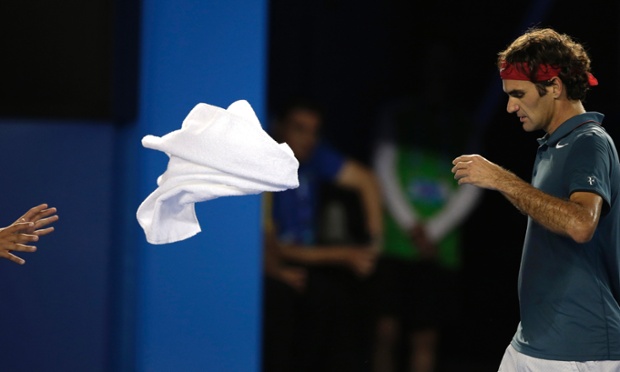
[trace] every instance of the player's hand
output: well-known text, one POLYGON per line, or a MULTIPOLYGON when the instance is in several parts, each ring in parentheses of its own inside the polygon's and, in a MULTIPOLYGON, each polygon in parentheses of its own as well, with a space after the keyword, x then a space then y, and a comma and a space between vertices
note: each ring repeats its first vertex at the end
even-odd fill
POLYGON ((41 204, 32 208, 19 218, 15 223, 24 222, 33 222, 34 224, 31 232, 38 236, 44 236, 54 231, 54 227, 45 227, 57 221, 60 217, 56 214, 58 210, 54 207, 49 208, 47 204, 41 204))
POLYGON ((35 252, 37 247, 28 243, 37 242, 40 236, 46 235, 54 231, 54 227, 48 226, 59 219, 56 208, 49 208, 47 204, 41 204, 33 207, 8 227, 0 229, 0 257, 7 259, 19 264, 24 264, 25 260, 13 254, 12 252, 35 252))
POLYGON ((482 157, 482 156, 474 154, 475 155, 462 155, 456 158, 452 162, 454 166, 451 170, 459 185, 464 184, 469 184, 488 189, 494 190, 503 177, 507 172, 506 170, 482 157))
POLYGON ((25 260, 13 254, 14 251, 23 252, 35 252, 37 247, 27 243, 36 242, 39 238, 37 235, 32 233, 35 225, 33 222, 16 222, 11 225, 0 230, 0 257, 10 260, 18 264, 24 264, 25 260))

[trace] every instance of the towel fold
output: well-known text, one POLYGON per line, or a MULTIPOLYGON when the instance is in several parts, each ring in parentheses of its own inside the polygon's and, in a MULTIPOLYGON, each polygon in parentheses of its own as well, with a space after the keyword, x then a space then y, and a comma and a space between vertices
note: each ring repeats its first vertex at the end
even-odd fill
POLYGON ((297 171, 299 164, 292 151, 286 143, 279 144, 264 131, 250 104, 244 99, 233 103, 226 109, 203 103, 197 104, 184 120, 180 129, 160 137, 148 135, 141 140, 144 147, 165 152, 169 157, 167 169, 157 180, 158 187, 142 202, 137 211, 137 219, 144 231, 148 242, 152 244, 166 244, 186 239, 195 235, 201 231, 195 211, 195 203, 225 196, 256 194, 266 191, 281 191, 299 186, 297 171))

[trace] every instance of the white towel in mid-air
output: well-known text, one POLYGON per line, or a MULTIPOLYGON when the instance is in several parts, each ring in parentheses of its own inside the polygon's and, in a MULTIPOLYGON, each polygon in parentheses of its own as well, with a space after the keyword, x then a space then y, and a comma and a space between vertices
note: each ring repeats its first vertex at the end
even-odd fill
POLYGON ((201 231, 195 212, 195 203, 225 196, 256 194, 266 191, 281 191, 299 186, 297 171, 299 164, 292 151, 286 143, 279 144, 264 131, 250 104, 244 99, 233 103, 226 109, 203 103, 197 104, 183 121, 182 127, 161 137, 147 135, 141 140, 144 147, 165 152, 169 157, 167 169, 157 180, 158 187, 142 202, 137 211, 137 219, 144 231, 148 242, 152 244, 166 244, 186 239, 193 236, 201 231))

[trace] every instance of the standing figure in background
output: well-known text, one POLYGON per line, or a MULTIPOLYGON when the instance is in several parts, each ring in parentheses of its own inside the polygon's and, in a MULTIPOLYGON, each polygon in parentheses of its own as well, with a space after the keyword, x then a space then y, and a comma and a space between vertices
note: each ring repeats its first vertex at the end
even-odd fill
MULTIPOLYGON (((290 102, 279 111, 271 130, 276 141, 287 143, 300 163, 298 174, 300 184, 298 188, 275 193, 264 193, 265 219, 264 267, 265 273, 263 339, 263 372, 287 371, 358 372, 370 363, 368 353, 364 354, 364 344, 368 339, 368 334, 359 335, 366 323, 348 324, 357 314, 344 312, 342 305, 358 287, 342 286, 343 278, 360 285, 373 271, 380 248, 379 243, 382 232, 381 211, 381 197, 375 176, 366 166, 337 152, 320 139, 320 129, 323 122, 323 111, 311 101, 301 99, 290 102), (366 241, 327 245, 317 240, 319 204, 319 190, 323 182, 332 183, 358 194, 365 225, 366 241)), ((368 301, 364 298, 360 306, 368 306, 368 301)))
POLYGON ((454 155, 471 149, 472 126, 468 118, 472 115, 454 106, 457 101, 448 97, 450 80, 447 63, 451 63, 449 46, 440 43, 430 45, 425 57, 426 65, 419 69, 424 75, 417 94, 394 101, 384 109, 380 118, 378 141, 374 155, 374 169, 380 181, 385 207, 384 248, 374 277, 377 309, 374 363, 374 372, 430 372, 435 370, 441 328, 447 321, 454 321, 459 304, 457 282, 461 262, 460 255, 461 246, 460 227, 477 204, 482 191, 474 187, 458 188, 450 172, 454 155))
POLYGON ((498 54, 497 64, 504 92, 508 95, 507 112, 516 114, 525 132, 542 131, 530 183, 479 155, 463 155, 454 159, 453 174, 462 186, 472 185, 499 192, 528 218, 518 280, 518 289, 521 320, 499 366, 500 372, 537 371, 620 371, 620 167, 617 150, 612 139, 602 126, 603 114, 585 110, 583 103, 590 88, 598 84, 591 72, 590 59, 584 47, 569 36, 548 28, 531 28, 498 54))

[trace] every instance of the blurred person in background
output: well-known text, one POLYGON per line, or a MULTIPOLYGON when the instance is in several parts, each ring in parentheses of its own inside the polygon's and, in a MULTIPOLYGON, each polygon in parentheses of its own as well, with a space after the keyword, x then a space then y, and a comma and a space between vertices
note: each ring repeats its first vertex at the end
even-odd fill
POLYGON ((374 270, 382 233, 381 212, 381 198, 376 178, 370 169, 359 162, 340 153, 321 139, 320 131, 324 121, 323 109, 310 99, 296 98, 285 104, 277 113, 271 129, 272 136, 280 143, 287 143, 300 163, 298 174, 300 184, 298 188, 275 193, 264 193, 265 220, 264 265, 263 372, 287 371, 359 372, 369 367, 370 359, 367 344, 370 336, 364 329, 369 325, 363 315, 369 299, 364 295, 364 281, 374 270), (359 203, 363 232, 353 239, 330 239, 334 226, 344 222, 333 205, 335 193, 331 193, 329 206, 322 197, 325 184, 335 185, 353 194, 359 203), (325 226, 325 218, 333 218, 331 222, 325 226))
POLYGON ((480 199, 481 190, 472 186, 459 188, 450 171, 453 157, 465 151, 471 151, 473 145, 470 113, 458 106, 459 100, 450 95, 456 77, 451 75, 452 51, 448 44, 437 41, 422 49, 421 68, 411 70, 420 72, 419 84, 412 94, 392 101, 382 110, 378 124, 379 134, 374 156, 374 169, 379 179, 385 206, 384 246, 373 281, 377 312, 374 353, 374 372, 433 372, 436 367, 441 330, 456 319, 459 307, 458 277, 461 264, 461 227, 480 199))

